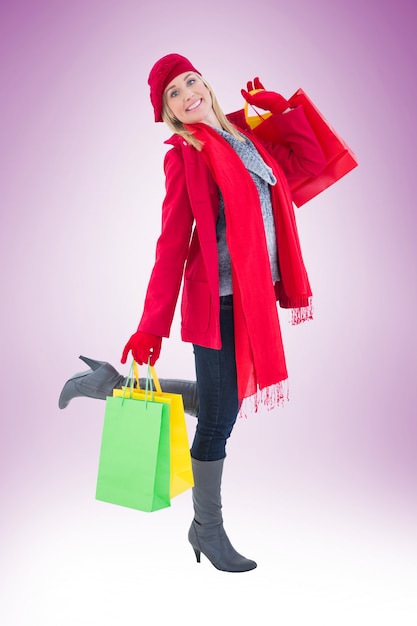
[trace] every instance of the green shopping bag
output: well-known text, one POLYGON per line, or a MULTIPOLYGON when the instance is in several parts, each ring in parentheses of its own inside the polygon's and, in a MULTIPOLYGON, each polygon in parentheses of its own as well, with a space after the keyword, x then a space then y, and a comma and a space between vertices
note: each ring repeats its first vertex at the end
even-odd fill
POLYGON ((143 511, 151 512, 170 506, 170 404, 152 401, 152 392, 149 391, 146 399, 139 400, 126 397, 107 397, 99 462, 96 492, 95 499, 143 511))
MULTIPOLYGON (((169 392, 163 392, 155 369, 152 365, 148 370, 151 375, 155 389, 152 395, 152 399, 156 402, 169 403, 170 439, 170 495, 171 499, 176 496, 193 487, 194 483, 192 469, 190 449, 184 412, 183 400, 180 394, 169 392)), ((150 392, 140 389, 138 368, 134 360, 133 365, 134 379, 130 381, 130 386, 113 390, 113 396, 123 396, 135 399, 145 399, 150 392)))

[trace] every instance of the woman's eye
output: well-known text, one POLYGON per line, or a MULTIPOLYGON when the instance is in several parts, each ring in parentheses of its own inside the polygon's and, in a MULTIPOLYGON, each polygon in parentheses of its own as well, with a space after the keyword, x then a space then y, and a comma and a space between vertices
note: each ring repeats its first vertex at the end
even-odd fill
POLYGON ((171 92, 170 97, 173 98, 171 97, 176 97, 178 94, 179 93, 178 90, 175 90, 171 92))
POLYGON ((189 86, 193 85, 196 81, 196 79, 194 78, 192 78, 188 80, 187 83, 189 86))

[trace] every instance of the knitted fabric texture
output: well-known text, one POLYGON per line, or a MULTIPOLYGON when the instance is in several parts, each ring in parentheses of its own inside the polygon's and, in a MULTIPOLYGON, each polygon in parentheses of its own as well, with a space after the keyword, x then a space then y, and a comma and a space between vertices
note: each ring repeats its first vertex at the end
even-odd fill
POLYGON ((157 61, 151 69, 148 79, 148 83, 150 87, 150 97, 154 110, 155 122, 162 122, 163 96, 164 91, 170 82, 179 75, 187 71, 194 72, 201 75, 199 71, 195 68, 187 58, 177 54, 168 54, 157 61))
MULTIPOLYGON (((247 137, 243 143, 223 129, 214 129, 228 142, 242 160, 256 186, 259 195, 270 263, 273 283, 279 280, 276 235, 269 186, 277 183, 270 167, 266 166, 253 144, 247 137)), ((231 263, 230 255, 226 240, 226 226, 223 197, 220 191, 219 215, 216 227, 218 249, 220 296, 233 294, 231 263)))

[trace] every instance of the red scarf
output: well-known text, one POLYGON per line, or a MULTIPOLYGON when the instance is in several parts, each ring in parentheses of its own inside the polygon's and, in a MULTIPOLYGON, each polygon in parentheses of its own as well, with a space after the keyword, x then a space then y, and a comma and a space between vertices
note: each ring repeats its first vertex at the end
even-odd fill
MULTIPOLYGON (((242 161, 230 145, 212 128, 204 123, 186 127, 203 145, 202 153, 224 198, 226 226, 226 238, 232 264, 236 357, 239 400, 253 398, 255 410, 261 402, 271 408, 282 401, 287 396, 285 382, 288 377, 272 277, 259 196, 256 186, 242 161)), ((294 324, 312 317, 310 298, 312 294, 302 258, 290 191, 284 175, 280 167, 257 140, 250 135, 250 139, 277 179, 277 184, 271 187, 271 198, 274 212, 281 279, 277 286, 280 303, 284 308, 296 308, 294 324)))

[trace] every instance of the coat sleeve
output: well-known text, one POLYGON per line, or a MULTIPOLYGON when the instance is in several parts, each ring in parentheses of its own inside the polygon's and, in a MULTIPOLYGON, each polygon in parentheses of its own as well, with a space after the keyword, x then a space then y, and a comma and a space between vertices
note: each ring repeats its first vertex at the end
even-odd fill
POLYGON ((179 149, 173 148, 166 154, 164 164, 166 193, 162 208, 162 225, 161 232, 156 245, 155 261, 147 289, 142 316, 137 330, 168 338, 174 315, 189 247, 190 239, 194 220, 187 190, 183 159, 179 149))
POLYGON ((294 180, 317 175, 324 169, 326 162, 322 149, 309 123, 301 106, 299 106, 286 113, 274 115, 267 119, 268 129, 268 141, 258 136, 255 130, 251 132, 246 123, 243 110, 228 115, 229 120, 233 123, 254 135, 263 145, 269 153, 278 163, 282 169, 289 183, 294 180))

